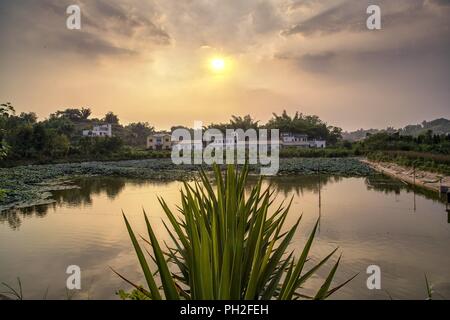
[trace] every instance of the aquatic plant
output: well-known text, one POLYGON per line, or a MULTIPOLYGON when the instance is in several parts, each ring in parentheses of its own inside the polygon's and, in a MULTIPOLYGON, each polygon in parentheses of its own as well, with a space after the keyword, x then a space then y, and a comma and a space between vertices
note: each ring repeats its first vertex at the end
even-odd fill
POLYGON ((233 166, 228 166, 226 172, 222 173, 219 167, 213 166, 214 185, 205 172, 201 171, 199 180, 191 184, 185 183, 181 195, 180 216, 176 216, 161 197, 159 201, 170 223, 164 224, 174 244, 163 253, 159 242, 145 212, 144 216, 149 238, 146 242, 153 248, 152 260, 156 263, 159 280, 151 269, 144 254, 145 250, 141 246, 128 220, 124 214, 125 223, 145 278, 148 289, 135 284, 117 273, 122 278, 151 300, 168 299, 222 300, 226 299, 241 300, 267 300, 271 299, 288 300, 305 298, 310 299, 325 299, 349 282, 352 278, 333 288, 331 286, 340 261, 339 257, 314 295, 308 296, 298 291, 336 252, 337 248, 306 271, 308 258, 318 225, 317 221, 298 258, 289 250, 289 246, 298 228, 301 218, 287 231, 283 229, 290 207, 290 203, 286 206, 281 205, 272 211, 274 191, 269 188, 263 189, 261 180, 253 187, 249 193, 245 192, 248 174, 248 166, 239 171, 233 166))

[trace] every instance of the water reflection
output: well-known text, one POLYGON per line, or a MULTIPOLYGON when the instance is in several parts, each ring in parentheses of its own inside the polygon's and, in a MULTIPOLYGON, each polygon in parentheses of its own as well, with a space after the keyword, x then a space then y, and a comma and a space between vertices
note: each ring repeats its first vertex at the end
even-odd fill
MULTIPOLYGON (((16 230, 20 228, 24 219, 33 217, 42 218, 46 216, 49 210, 55 210, 61 206, 86 207, 91 206, 95 198, 101 195, 106 195, 108 199, 113 200, 117 198, 124 189, 127 184, 138 187, 142 187, 146 185, 166 185, 171 182, 159 181, 129 180, 131 179, 112 177, 96 177, 90 178, 77 179, 73 182, 78 188, 74 189, 55 191, 52 198, 53 203, 33 206, 25 208, 13 209, 6 210, 0 213, 0 224, 7 223, 11 229, 16 230)), ((315 175, 308 176, 295 176, 269 177, 264 179, 276 190, 278 196, 285 198, 290 197, 294 195, 298 197, 308 193, 316 194, 318 197, 319 216, 321 214, 322 204, 322 195, 321 190, 330 184, 342 182, 343 177, 337 176, 315 175)), ((413 187, 402 182, 382 175, 373 175, 365 178, 366 190, 380 192, 387 195, 392 194, 399 195, 403 192, 409 193, 413 193, 413 206, 415 212, 416 210, 416 195, 422 196, 437 202, 445 203, 445 199, 435 192, 426 189, 413 187)), ((448 223, 450 223, 450 208, 447 208, 448 218, 448 223)), ((256 183, 257 177, 249 180, 256 183)), ((248 190, 252 187, 248 185, 248 190)))
POLYGON ((49 206, 47 205, 41 205, 35 206, 25 208, 17 209, 9 209, 4 211, 0 213, 0 224, 7 223, 12 230, 18 230, 22 224, 22 220, 25 218, 29 218, 33 217, 42 218, 46 216, 48 212, 49 206))
POLYGON ((298 196, 311 192, 315 194, 319 194, 321 189, 330 183, 336 183, 342 181, 342 177, 336 176, 310 175, 312 176, 304 176, 274 177, 266 178, 281 196, 286 197, 289 195, 294 194, 298 196))
POLYGON ((77 188, 64 190, 60 190, 52 192, 52 203, 39 205, 23 208, 13 208, 0 212, 0 224, 7 223, 12 230, 18 230, 22 224, 24 219, 35 217, 42 218, 46 216, 49 211, 54 211, 63 206, 74 207, 87 207, 91 206, 95 198, 102 195, 106 195, 108 199, 113 200, 117 198, 124 189, 127 184, 136 187, 142 187, 148 185, 166 185, 171 182, 159 181, 155 181, 135 180, 123 178, 111 177, 96 177, 92 178, 87 178, 77 179, 73 181, 77 188))

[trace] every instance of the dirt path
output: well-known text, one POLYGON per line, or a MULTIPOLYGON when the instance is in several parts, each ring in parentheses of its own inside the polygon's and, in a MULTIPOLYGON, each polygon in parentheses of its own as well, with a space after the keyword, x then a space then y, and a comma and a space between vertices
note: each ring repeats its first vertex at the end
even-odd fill
POLYGON ((411 168, 403 167, 394 163, 380 162, 374 162, 363 158, 362 162, 367 164, 371 167, 378 172, 385 174, 403 181, 410 184, 420 186, 434 191, 439 192, 441 185, 450 187, 450 176, 446 176, 441 174, 418 170, 416 170, 414 178, 414 170, 411 168))

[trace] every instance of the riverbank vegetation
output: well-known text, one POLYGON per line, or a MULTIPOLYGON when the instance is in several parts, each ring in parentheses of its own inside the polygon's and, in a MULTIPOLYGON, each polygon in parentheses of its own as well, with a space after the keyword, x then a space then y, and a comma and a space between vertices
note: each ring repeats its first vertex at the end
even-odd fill
POLYGON ((363 150, 369 160, 381 162, 392 162, 405 167, 415 168, 426 171, 441 173, 445 175, 450 175, 450 135, 435 135, 430 131, 416 137, 410 136, 404 136, 397 134, 380 133, 375 135, 370 136, 366 139, 358 144, 363 150))
POLYGON ((233 166, 229 166, 223 175, 219 167, 214 166, 214 185, 204 172, 200 172, 200 180, 193 185, 185 183, 181 195, 180 216, 176 215, 164 200, 160 198, 160 202, 170 223, 164 224, 173 242, 173 246, 163 251, 152 226, 144 212, 148 235, 145 241, 153 250, 152 260, 156 263, 158 280, 154 275, 144 254, 146 250, 140 245, 132 228, 124 214, 126 225, 147 285, 145 288, 128 280, 120 274, 120 277, 142 294, 120 295, 137 299, 143 297, 154 300, 166 299, 171 300, 185 299, 190 300, 263 300, 325 299, 349 282, 352 278, 333 288, 332 283, 340 262, 339 257, 320 286, 313 295, 306 295, 298 291, 334 256, 337 248, 317 263, 311 264, 308 257, 318 225, 318 221, 314 227, 298 257, 288 247, 295 236, 302 217, 287 231, 283 229, 291 204, 272 209, 273 191, 269 188, 263 190, 261 180, 247 195, 246 188, 249 168, 245 167, 240 172, 233 166))
POLYGON ((0 165, 5 166, 9 165, 77 161, 85 161, 97 159, 106 160, 128 159, 139 155, 133 151, 144 147, 147 136, 154 132, 154 128, 145 122, 132 123, 127 125, 121 125, 118 116, 110 112, 100 119, 91 117, 91 112, 90 108, 74 109, 67 109, 53 113, 47 119, 40 121, 35 113, 22 113, 17 116, 11 103, 1 104, 0 115, 0 165), (104 137, 100 139, 93 137, 83 137, 83 130, 92 130, 94 126, 106 123, 111 124, 114 135, 110 137, 104 137))
POLYGON ((372 161, 381 162, 392 162, 404 167, 415 168, 418 170, 420 170, 439 173, 445 175, 450 176, 450 155, 444 155, 424 153, 417 152, 411 151, 378 151, 368 154, 368 159, 372 161))

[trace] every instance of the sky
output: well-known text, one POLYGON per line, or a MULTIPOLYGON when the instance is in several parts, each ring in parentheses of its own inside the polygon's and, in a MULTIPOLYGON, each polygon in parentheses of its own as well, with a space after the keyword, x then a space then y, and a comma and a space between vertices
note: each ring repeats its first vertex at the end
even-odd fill
POLYGON ((122 123, 146 121, 160 129, 167 129, 174 125, 193 126, 194 120, 206 123, 228 121, 231 115, 250 115, 265 123, 275 111, 278 115, 284 110, 317 115, 326 122, 344 129, 399 127, 441 117, 450 118, 450 0, 168 0, 0 0, 0 102, 11 102, 18 112, 35 112, 42 120, 51 113, 66 108, 90 107, 97 118, 109 111, 118 114, 122 123), (366 8, 372 4, 380 5, 382 30, 368 30, 366 8), (81 7, 81 30, 68 30, 66 8, 74 3, 81 7), (211 70, 210 64, 213 58, 222 59, 225 64, 224 71, 211 70))

